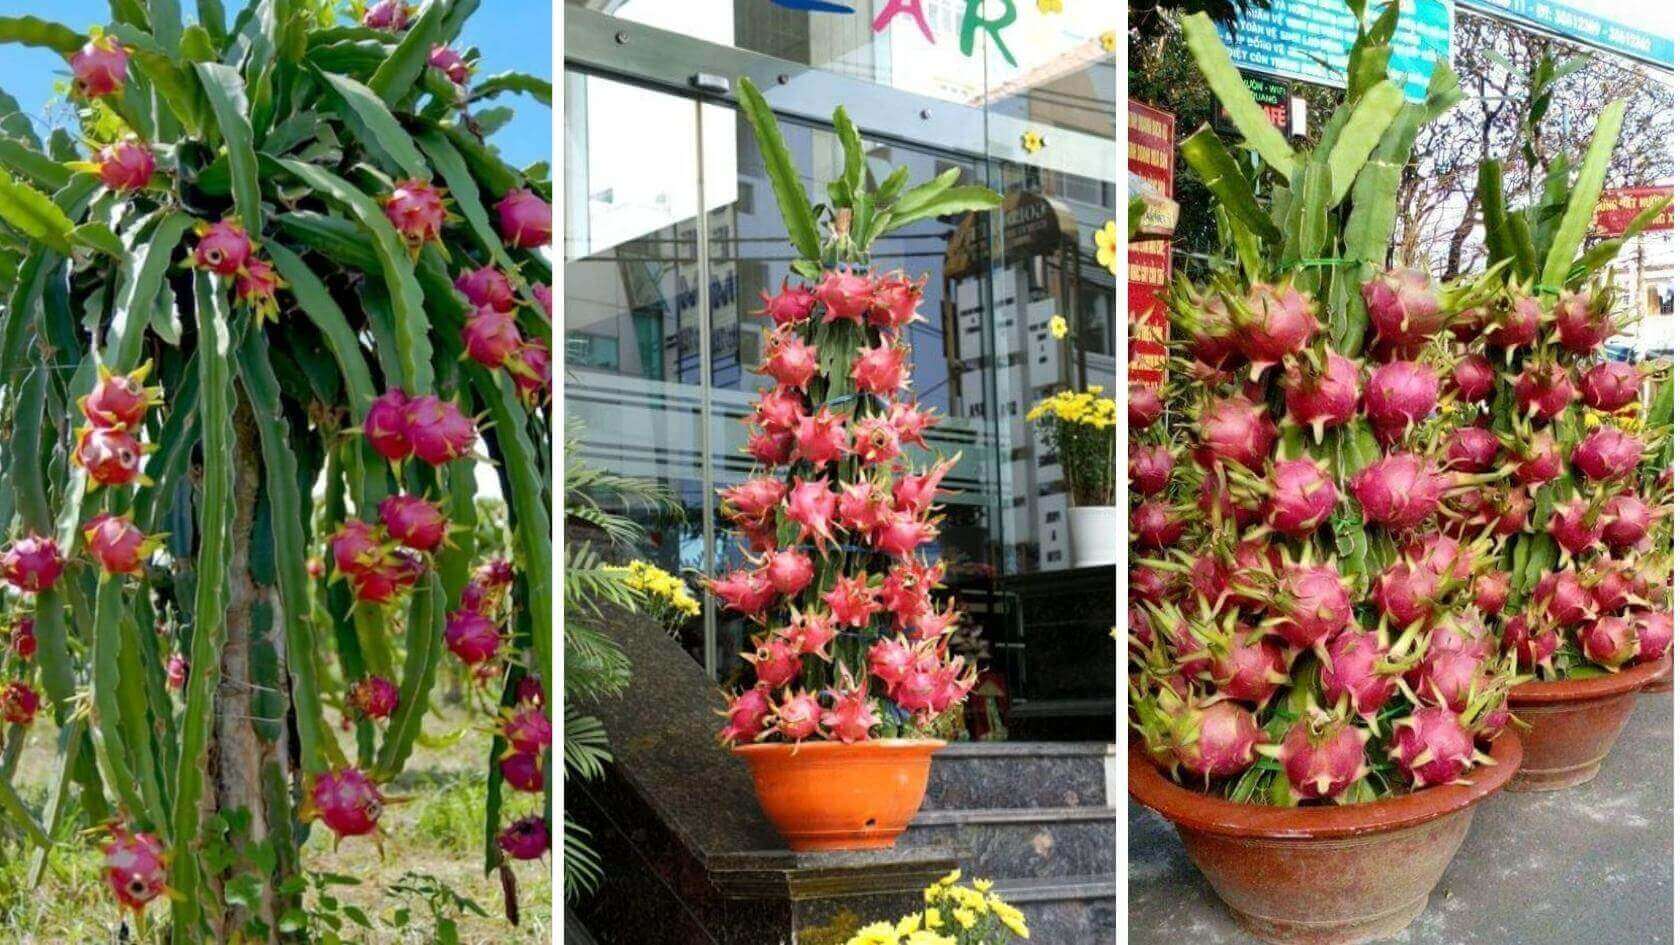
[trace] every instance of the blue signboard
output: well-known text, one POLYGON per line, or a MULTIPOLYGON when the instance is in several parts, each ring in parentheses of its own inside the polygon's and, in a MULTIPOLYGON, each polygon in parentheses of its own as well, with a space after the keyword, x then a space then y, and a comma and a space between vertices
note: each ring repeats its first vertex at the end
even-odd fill
MULTIPOLYGON (((1241 69, 1302 81, 1345 88, 1347 55, 1357 34, 1357 24, 1344 0, 1273 0, 1269 10, 1255 9, 1243 17, 1232 36, 1225 36, 1235 65, 1241 69)), ((1401 0, 1401 15, 1391 47, 1390 75, 1414 102, 1424 99, 1429 80, 1437 60, 1451 60, 1452 7, 1450 0, 1401 0)))
POLYGON ((1654 65, 1672 71, 1676 65, 1673 37, 1643 30, 1570 5, 1549 0, 1457 0, 1464 8, 1507 20, 1522 26, 1534 27, 1557 36, 1654 65))

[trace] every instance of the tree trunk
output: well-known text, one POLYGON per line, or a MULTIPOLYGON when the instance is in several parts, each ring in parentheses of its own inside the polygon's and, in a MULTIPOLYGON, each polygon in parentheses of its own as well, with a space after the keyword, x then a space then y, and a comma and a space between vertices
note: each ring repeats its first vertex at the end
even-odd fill
POLYGON ((276 890, 282 878, 295 870, 289 797, 293 766, 285 734, 290 705, 285 681, 284 648, 279 642, 278 609, 273 588, 259 585, 251 570, 251 553, 263 474, 254 416, 241 396, 234 416, 234 513, 231 529, 226 643, 221 655, 222 679, 215 697, 215 724, 208 758, 210 785, 204 800, 205 814, 219 813, 225 818, 242 811, 249 815, 249 829, 231 832, 229 840, 236 852, 235 865, 229 874, 205 877, 218 900, 225 902, 226 884, 241 872, 261 871, 249 856, 252 846, 271 839, 276 869, 263 880, 263 900, 255 916, 247 908, 230 906, 211 923, 218 943, 233 942, 253 916, 270 929, 266 941, 279 945, 278 918, 285 906, 276 890), (274 667, 259 680, 257 667, 274 667))

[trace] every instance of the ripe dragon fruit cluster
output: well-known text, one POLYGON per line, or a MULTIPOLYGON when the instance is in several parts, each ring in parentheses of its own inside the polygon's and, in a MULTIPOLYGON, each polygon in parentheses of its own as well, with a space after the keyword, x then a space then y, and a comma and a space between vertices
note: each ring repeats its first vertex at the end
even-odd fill
POLYGON ((1380 271, 1360 288, 1370 322, 1358 357, 1336 351, 1315 301, 1288 282, 1245 284, 1224 275, 1199 288, 1181 280, 1168 297, 1181 348, 1165 390, 1131 388, 1129 626, 1131 721, 1151 759, 1183 783, 1238 800, 1290 804, 1365 800, 1465 779, 1509 719, 1507 693, 1523 680, 1608 671, 1667 656, 1671 635, 1671 480, 1640 436, 1642 370, 1601 356, 1602 343, 1615 332, 1607 289, 1542 297, 1493 273, 1441 288, 1424 271, 1380 271))
POLYGON ((773 382, 754 404, 748 449, 759 466, 753 478, 723 491, 723 512, 747 545, 748 565, 710 581, 710 589, 726 609, 743 615, 755 628, 746 658, 753 674, 750 687, 730 698, 720 740, 726 744, 823 738, 852 743, 930 721, 964 702, 977 670, 949 652, 948 641, 960 618, 953 605, 937 606, 933 597, 945 574, 942 561, 927 561, 917 550, 938 536, 937 495, 955 459, 940 460, 916 472, 905 453, 910 446, 926 448, 925 432, 936 422, 933 413, 905 398, 909 372, 906 328, 919 318, 923 281, 834 267, 814 286, 785 284, 774 297, 765 292, 763 314, 772 321, 759 371, 773 382))

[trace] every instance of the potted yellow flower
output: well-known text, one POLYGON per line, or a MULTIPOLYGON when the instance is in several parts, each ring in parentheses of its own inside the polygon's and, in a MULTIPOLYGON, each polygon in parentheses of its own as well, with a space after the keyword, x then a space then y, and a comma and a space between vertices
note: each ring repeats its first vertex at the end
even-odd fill
POLYGON ((1037 423, 1045 443, 1057 452, 1069 501, 1068 523, 1073 567, 1112 565, 1116 563, 1117 512, 1115 503, 1117 404, 1097 385, 1084 391, 1062 390, 1036 403, 1027 414, 1028 421, 1037 423))
POLYGON ((976 879, 966 886, 960 884, 961 870, 956 870, 924 889, 925 909, 905 916, 897 922, 882 921, 860 928, 845 945, 1002 945, 1015 939, 1029 939, 1030 935, 1023 913, 992 891, 991 880, 976 879))

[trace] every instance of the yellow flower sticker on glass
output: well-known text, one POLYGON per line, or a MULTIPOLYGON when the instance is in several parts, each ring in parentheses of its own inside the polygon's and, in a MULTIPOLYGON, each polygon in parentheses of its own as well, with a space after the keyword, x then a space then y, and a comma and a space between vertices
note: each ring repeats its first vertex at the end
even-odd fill
POLYGON ((1060 13, 1063 12, 1063 0, 1038 0, 1038 7, 1041 13, 1046 14, 1060 13))
POLYGON ((1046 142, 1045 138, 1037 131, 1030 130, 1023 133, 1021 137, 1021 144, 1023 149, 1029 154, 1037 152, 1045 147, 1046 142))
POLYGON ((1106 223, 1103 229, 1096 231, 1094 238, 1097 249, 1096 259, 1098 263, 1106 268, 1114 275, 1118 276, 1118 242, 1116 221, 1111 220, 1106 223))
POLYGON ((1058 314, 1051 317, 1048 327, 1049 331, 1053 338, 1060 340, 1065 339, 1068 333, 1068 324, 1065 318, 1058 314))
POLYGON ((1111 54, 1115 52, 1117 41, 1117 33, 1112 29, 1101 34, 1099 38, 1099 43, 1104 51, 1111 54))

